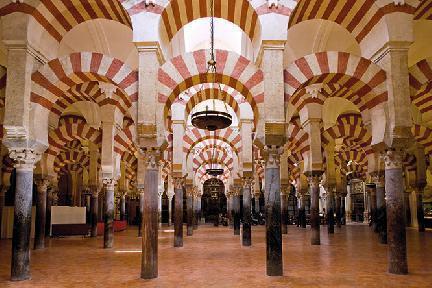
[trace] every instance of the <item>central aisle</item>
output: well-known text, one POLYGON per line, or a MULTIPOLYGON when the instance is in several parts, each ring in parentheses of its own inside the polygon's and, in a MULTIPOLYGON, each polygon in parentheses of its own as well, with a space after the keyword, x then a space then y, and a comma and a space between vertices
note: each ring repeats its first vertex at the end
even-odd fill
POLYGON ((283 236, 284 262, 284 277, 265 277, 265 251, 264 226, 252 226, 252 247, 242 247, 240 236, 234 236, 232 230, 226 227, 199 226, 192 237, 184 236, 184 248, 172 248, 173 234, 171 228, 163 227, 159 235, 159 278, 149 281, 139 280, 141 239, 136 237, 137 233, 136 229, 130 228, 126 231, 115 234, 114 248, 109 250, 102 249, 102 239, 76 238, 50 239, 45 250, 32 251, 32 281, 16 283, 9 282, 11 241, 0 240, 0 287, 157 287, 320 287, 375 287, 380 283, 385 283, 386 287, 427 287, 432 281, 432 268, 428 259, 432 259, 432 231, 421 234, 413 230, 407 230, 408 246, 408 259, 410 266, 410 273, 406 278, 385 273, 386 265, 386 246, 378 244, 376 237, 366 225, 344 227, 333 235, 327 236, 326 226, 321 228, 321 246, 310 246, 309 230, 289 226, 289 234, 283 236))

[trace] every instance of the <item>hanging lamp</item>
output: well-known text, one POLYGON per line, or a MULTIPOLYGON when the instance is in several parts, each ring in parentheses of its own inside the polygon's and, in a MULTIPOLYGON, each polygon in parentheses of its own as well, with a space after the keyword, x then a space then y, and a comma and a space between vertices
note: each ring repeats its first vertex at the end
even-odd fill
MULTIPOLYGON (((228 111, 225 102, 222 107, 217 107, 217 103, 213 98, 212 104, 213 108, 206 105, 204 109, 200 108, 193 112, 191 116, 191 122, 193 126, 200 129, 204 129, 210 131, 215 131, 220 129, 224 129, 228 127, 232 124, 232 117, 228 111)), ((216 82, 216 76, 217 72, 215 56, 214 39, 214 2, 215 1, 211 0, 210 7, 211 16, 210 21, 210 59, 207 64, 207 73, 212 76, 212 83, 219 88, 214 90, 218 93, 222 93, 221 89, 220 84, 216 82)), ((204 93, 203 89, 204 85, 201 85, 199 93, 204 93)), ((205 95, 202 95, 201 99, 205 99, 205 95)), ((221 97, 216 97, 217 99, 221 99, 221 97)))
POLYGON ((214 177, 222 175, 224 173, 224 169, 215 167, 213 167, 213 160, 215 156, 216 148, 216 136, 214 131, 214 143, 212 149, 212 153, 210 161, 210 168, 206 169, 206 173, 211 176, 214 177))

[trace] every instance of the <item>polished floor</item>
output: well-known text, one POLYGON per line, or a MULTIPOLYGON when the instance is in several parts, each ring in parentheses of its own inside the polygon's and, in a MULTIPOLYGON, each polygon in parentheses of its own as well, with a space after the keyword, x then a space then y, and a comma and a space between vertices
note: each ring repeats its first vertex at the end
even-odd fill
POLYGON ((48 240, 48 247, 40 251, 32 251, 31 260, 32 280, 23 282, 9 282, 11 241, 4 240, 0 241, 0 287, 394 287, 432 287, 432 231, 421 234, 412 229, 408 229, 408 256, 410 274, 406 276, 397 276, 386 273, 386 246, 378 244, 376 236, 366 225, 350 225, 336 230, 335 235, 327 235, 326 228, 321 227, 322 246, 313 246, 309 244, 309 230, 289 226, 289 235, 283 235, 284 263, 284 277, 265 277, 265 227, 253 227, 253 247, 241 247, 240 236, 234 236, 231 229, 223 227, 200 226, 193 236, 185 237, 184 248, 172 248, 173 234, 169 227, 162 227, 159 236, 159 279, 147 281, 139 279, 140 269, 140 251, 141 239, 136 237, 137 231, 133 228, 115 234, 115 248, 106 250, 102 249, 102 238, 65 238, 48 240))

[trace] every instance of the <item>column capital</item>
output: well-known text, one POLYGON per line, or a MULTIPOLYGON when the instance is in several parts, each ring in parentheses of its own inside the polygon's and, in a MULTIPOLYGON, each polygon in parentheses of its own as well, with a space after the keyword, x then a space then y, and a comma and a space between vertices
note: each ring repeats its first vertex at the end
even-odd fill
POLYGON ((309 183, 310 184, 312 188, 314 188, 318 187, 322 178, 323 171, 306 171, 305 174, 307 176, 309 183))
POLYGON ((182 189, 185 184, 185 178, 183 177, 172 177, 173 184, 175 189, 182 189))
POLYGON ((290 185, 288 184, 281 184, 280 189, 280 194, 283 195, 289 195, 290 191, 290 185))
POLYGON ((403 160, 404 152, 402 149, 396 148, 394 149, 390 149, 386 150, 383 154, 385 165, 385 169, 401 169, 403 164, 403 160))
POLYGON ((145 188, 143 187, 139 188, 137 188, 137 190, 138 194, 143 195, 145 192, 145 188))
POLYGON ((44 194, 47 190, 50 183, 49 179, 42 177, 35 177, 34 181, 37 187, 38 194, 39 193, 44 192, 44 194))
POLYGON ((35 163, 37 163, 41 158, 41 154, 32 149, 26 148, 9 148, 9 157, 13 160, 15 161, 14 167, 19 170, 33 171, 35 167, 35 163))
POLYGON ((381 188, 385 186, 385 176, 384 171, 378 171, 370 173, 371 177, 371 178, 372 183, 376 183, 375 184, 377 188, 379 187, 381 188))
POLYGON ((194 195, 193 185, 189 184, 186 184, 185 187, 186 192, 186 196, 193 197, 194 195))
POLYGON ((264 149, 264 156, 265 164, 266 168, 279 168, 280 166, 280 156, 282 155, 283 151, 283 147, 276 146, 272 145, 273 146, 266 146, 264 149))
POLYGON ((114 187, 116 183, 116 179, 115 181, 113 178, 104 178, 102 181, 104 185, 106 188, 106 190, 114 190, 114 187))
POLYGON ((158 170, 159 168, 159 164, 161 156, 161 153, 159 148, 145 148, 141 150, 144 154, 144 158, 146 169, 151 170, 158 170))
POLYGON ((252 188, 254 184, 254 179, 249 177, 243 177, 242 180, 242 186, 245 188, 252 188))

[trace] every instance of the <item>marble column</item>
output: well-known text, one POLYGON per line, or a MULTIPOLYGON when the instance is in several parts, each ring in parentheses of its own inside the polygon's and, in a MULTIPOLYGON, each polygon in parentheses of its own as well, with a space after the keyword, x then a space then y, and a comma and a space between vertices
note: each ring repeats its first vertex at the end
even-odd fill
POLYGON ((0 237, 1 239, 2 223, 2 216, 5 203, 5 195, 9 187, 4 185, 2 185, 0 192, 0 237))
POLYGON ((192 185, 186 185, 186 193, 187 199, 186 197, 187 221, 187 231, 186 235, 188 236, 192 236, 193 234, 193 189, 192 185))
POLYGON ((200 224, 201 220, 202 213, 201 212, 201 208, 202 200, 201 202, 202 197, 201 199, 201 194, 198 194, 197 201, 197 216, 198 214, 197 219, 198 225, 200 224))
POLYGON ((337 228, 341 228, 341 221, 342 223, 341 214, 341 208, 342 210, 341 204, 342 198, 339 192, 338 194, 337 192, 335 200, 336 201, 335 205, 336 213, 336 226, 337 228))
POLYGON ((376 187, 376 229, 378 233, 379 239, 380 244, 387 244, 387 225, 386 206, 385 193, 384 178, 381 171, 378 175, 374 176, 376 187))
POLYGON ((346 225, 346 199, 347 195, 345 192, 343 195, 342 193, 341 202, 341 223, 342 225, 346 225))
POLYGON ((255 213, 257 213, 257 215, 260 211, 260 205, 259 201, 260 195, 259 193, 255 193, 254 195, 255 207, 255 213))
POLYGON ((143 199, 144 204, 143 208, 142 227, 142 255, 141 278, 146 279, 156 278, 158 275, 158 246, 159 212, 158 214, 159 206, 158 202, 159 198, 158 192, 159 168, 159 159, 160 155, 158 150, 147 151, 145 159, 146 164, 143 199))
POLYGON ((423 201, 423 197, 424 189, 426 185, 426 182, 422 182, 417 184, 416 197, 417 215, 418 227, 418 231, 421 232, 425 232, 424 213, 423 201))
POLYGON ((334 186, 328 184, 327 189, 326 208, 327 228, 329 229, 327 229, 329 234, 334 234, 334 221, 335 223, 334 214, 334 186))
POLYGON ((139 206, 138 225, 138 237, 142 237, 143 216, 144 214, 144 194, 145 189, 144 188, 140 188, 138 189, 139 195, 139 206))
POLYGON ((112 178, 107 178, 103 180, 105 187, 105 196, 104 219, 104 248, 113 248, 114 236, 114 190, 115 182, 112 178))
POLYGON ((98 213, 99 207, 98 209, 99 200, 98 198, 99 194, 99 190, 97 186, 95 185, 91 185, 90 187, 91 197, 90 201, 91 225, 91 237, 97 237, 97 231, 98 217, 98 213))
POLYGON ((125 191, 122 191, 120 197, 120 220, 123 221, 127 219, 125 219, 126 211, 126 195, 125 191))
POLYGON ((310 188, 311 202, 310 209, 311 235, 311 245, 320 245, 320 226, 319 203, 319 193, 320 191, 319 184, 321 180, 322 171, 310 171, 312 172, 307 172, 310 188))
POLYGON ((168 195, 168 226, 171 226, 172 224, 172 203, 173 195, 168 195))
POLYGON ((36 210, 35 229, 34 250, 45 248, 45 239, 46 217, 46 209, 47 191, 49 183, 48 179, 38 177, 35 181, 37 188, 36 210))
POLYGON ((386 197, 387 219, 387 230, 388 252, 388 272, 394 274, 408 274, 406 243, 405 216, 403 212, 404 210, 404 184, 402 162, 403 158, 403 154, 402 150, 391 149, 385 152, 385 185, 386 197))
POLYGON ((243 213, 242 237, 242 246, 251 246, 251 221, 252 223, 251 214, 251 190, 253 186, 253 179, 251 178, 243 178, 243 213))
POLYGON ((307 224, 306 217, 306 193, 304 190, 300 195, 300 202, 299 217, 300 227, 302 228, 306 228, 307 224))
POLYGON ((198 228, 198 195, 198 191, 195 186, 194 188, 193 197, 193 230, 197 230, 198 228))
POLYGON ((233 207, 232 201, 233 199, 233 195, 231 191, 227 193, 227 214, 229 225, 229 227, 232 227, 233 225, 233 215, 232 211, 233 207))
POLYGON ((16 281, 27 280, 31 278, 30 269, 30 253, 29 249, 31 229, 32 201, 33 183, 33 174, 34 164, 40 159, 40 155, 29 149, 10 149, 10 158, 15 161, 16 175, 15 205, 14 212, 14 222, 12 244, 11 275, 11 280, 16 281))
POLYGON ((235 191, 233 197, 233 211, 234 225, 234 235, 240 235, 240 211, 240 193, 239 188, 235 188, 235 191))
POLYGON ((371 222, 371 227, 374 232, 377 232, 376 216, 377 210, 376 188, 376 185, 373 183, 369 184, 367 185, 369 185, 370 195, 370 204, 371 222))
POLYGON ((174 247, 183 247, 183 189, 184 183, 185 181, 183 177, 173 177, 173 181, 175 194, 175 199, 174 222, 174 247))
POLYGON ((280 156, 283 150, 278 147, 272 146, 270 147, 266 147, 265 151, 265 191, 266 223, 266 272, 267 276, 283 276, 282 242, 281 219, 280 183, 280 156))
POLYGON ((287 234, 288 232, 288 216, 289 218, 288 212, 288 208, 289 190, 290 186, 288 185, 281 185, 281 196, 280 194, 281 200, 281 228, 282 234, 287 234))

